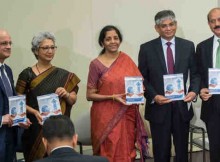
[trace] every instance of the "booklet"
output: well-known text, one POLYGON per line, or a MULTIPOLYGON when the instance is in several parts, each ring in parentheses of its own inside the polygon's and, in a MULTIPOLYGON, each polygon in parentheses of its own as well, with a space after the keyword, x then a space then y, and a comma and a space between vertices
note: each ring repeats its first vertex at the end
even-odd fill
POLYGON ((40 113, 43 119, 43 122, 42 123, 44 123, 44 121, 48 118, 53 115, 62 115, 61 108, 58 95, 54 93, 45 95, 39 96, 37 96, 37 99, 40 113))
POLYGON ((208 69, 209 71, 209 78, 208 83, 209 81, 208 85, 209 93, 212 94, 220 94, 220 69, 214 68, 210 68, 208 69))
POLYGON ((170 74, 168 75, 163 75, 164 85, 164 91, 165 97, 166 97, 174 101, 179 100, 183 100, 185 96, 184 91, 184 87, 183 74, 170 74))
POLYGON ((142 77, 136 76, 132 77, 125 77, 125 85, 126 99, 126 103, 129 104, 140 104, 144 103, 144 97, 143 93, 144 95, 143 88, 143 81, 142 77))
POLYGON ((12 96, 8 98, 9 102, 9 113, 11 116, 13 120, 13 125, 11 126, 16 126, 20 124, 18 123, 26 122, 26 96, 24 95, 20 95, 18 96, 12 96))

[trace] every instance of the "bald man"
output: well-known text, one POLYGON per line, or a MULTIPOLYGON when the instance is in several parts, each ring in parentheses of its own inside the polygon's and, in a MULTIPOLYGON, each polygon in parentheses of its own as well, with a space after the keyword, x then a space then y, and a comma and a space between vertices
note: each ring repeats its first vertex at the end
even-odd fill
MULTIPOLYGON (((2 29, 0 29, 0 162, 15 162, 16 160, 16 153, 15 149, 16 139, 17 127, 12 127, 13 122, 11 117, 9 114, 9 108, 8 97, 16 95, 15 89, 14 88, 14 84, 12 72, 11 68, 4 63, 5 59, 7 59, 11 54, 11 47, 12 43, 11 38, 8 32, 2 29)), ((26 128, 28 128, 30 124, 28 119, 27 125, 26 124, 19 125, 26 128)))
POLYGON ((220 107, 220 95, 213 95, 209 94, 208 85, 209 76, 208 73, 208 68, 220 68, 220 61, 218 58, 217 50, 219 45, 219 43, 218 39, 220 39, 220 8, 214 8, 212 9, 211 9, 207 16, 209 26, 214 35, 206 40, 203 41, 197 45, 196 54, 197 54, 198 62, 198 66, 199 72, 201 75, 201 85, 200 96, 202 100, 201 119, 205 122, 209 139, 210 151, 210 161, 213 162, 220 162, 220 107))

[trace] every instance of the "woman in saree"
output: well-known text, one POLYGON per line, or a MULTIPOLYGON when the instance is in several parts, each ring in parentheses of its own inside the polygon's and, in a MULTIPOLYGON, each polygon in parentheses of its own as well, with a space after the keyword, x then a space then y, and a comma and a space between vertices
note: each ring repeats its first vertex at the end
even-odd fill
POLYGON ((29 129, 25 130, 22 137, 23 149, 24 157, 26 162, 31 162, 37 159, 41 159, 46 155, 46 151, 43 145, 42 140, 42 118, 39 111, 37 99, 37 96, 46 95, 46 94, 55 93, 59 96, 61 107, 62 114, 70 117, 71 108, 76 101, 77 97, 78 87, 77 85, 80 81, 78 77, 73 73, 69 72, 66 70, 53 66, 51 62, 55 54, 57 47, 55 44, 55 38, 53 34, 49 32, 41 32, 32 38, 32 51, 35 56, 38 62, 32 66, 25 69, 19 74, 19 76, 16 87, 17 94, 26 94, 27 114, 28 118, 31 120, 32 124, 29 129))
POLYGON ((147 136, 143 126, 143 122, 140 116, 138 105, 127 105, 125 101, 125 85, 124 76, 142 76, 135 64, 129 56, 123 52, 118 51, 120 45, 122 41, 122 36, 119 30, 114 26, 109 25, 104 27, 101 31, 99 37, 99 44, 103 49, 98 57, 92 61, 91 61, 89 70, 87 88, 87 101, 93 101, 91 109, 91 134, 93 150, 93 154, 107 157, 110 162, 134 162, 136 155, 135 143, 138 146, 142 156, 141 160, 143 160, 143 156, 146 155, 147 149, 147 136))

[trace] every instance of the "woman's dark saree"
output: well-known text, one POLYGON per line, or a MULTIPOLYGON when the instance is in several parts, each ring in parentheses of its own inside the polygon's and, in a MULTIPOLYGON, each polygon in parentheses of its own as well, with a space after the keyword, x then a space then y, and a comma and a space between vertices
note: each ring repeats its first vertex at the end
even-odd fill
MULTIPOLYGON (((20 75, 17 83, 16 88, 17 93, 22 94, 26 94, 26 104, 37 110, 38 110, 37 96, 54 93, 58 87, 63 87, 69 92, 73 91, 78 92, 78 87, 77 85, 80 81, 78 77, 73 73, 71 73, 63 69, 58 68, 52 67, 41 74, 36 76, 30 68, 25 69, 20 75), (31 71, 31 77, 30 74, 30 69, 31 71)), ((27 118, 28 117, 32 123, 29 129, 25 130, 22 140, 23 144, 25 161, 27 162, 31 162, 34 160, 43 158, 46 154, 46 151, 43 145, 42 140, 42 126, 38 122, 35 116, 31 114, 27 114, 27 118)), ((67 104, 64 99, 60 98, 60 102, 61 106, 62 114, 69 116, 71 111, 72 105, 67 104)))

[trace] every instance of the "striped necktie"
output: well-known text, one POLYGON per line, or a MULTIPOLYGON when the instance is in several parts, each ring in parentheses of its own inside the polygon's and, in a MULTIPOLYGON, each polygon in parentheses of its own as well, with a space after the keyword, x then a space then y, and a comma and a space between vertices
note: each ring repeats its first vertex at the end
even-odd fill
POLYGON ((7 95, 7 97, 13 96, 13 92, 11 87, 10 84, 9 80, 6 76, 4 72, 4 65, 3 65, 0 67, 1 71, 0 69, 1 73, 1 78, 4 85, 5 90, 7 95))
POLYGON ((220 68, 220 39, 217 40, 219 44, 217 49, 216 56, 216 68, 220 68))

